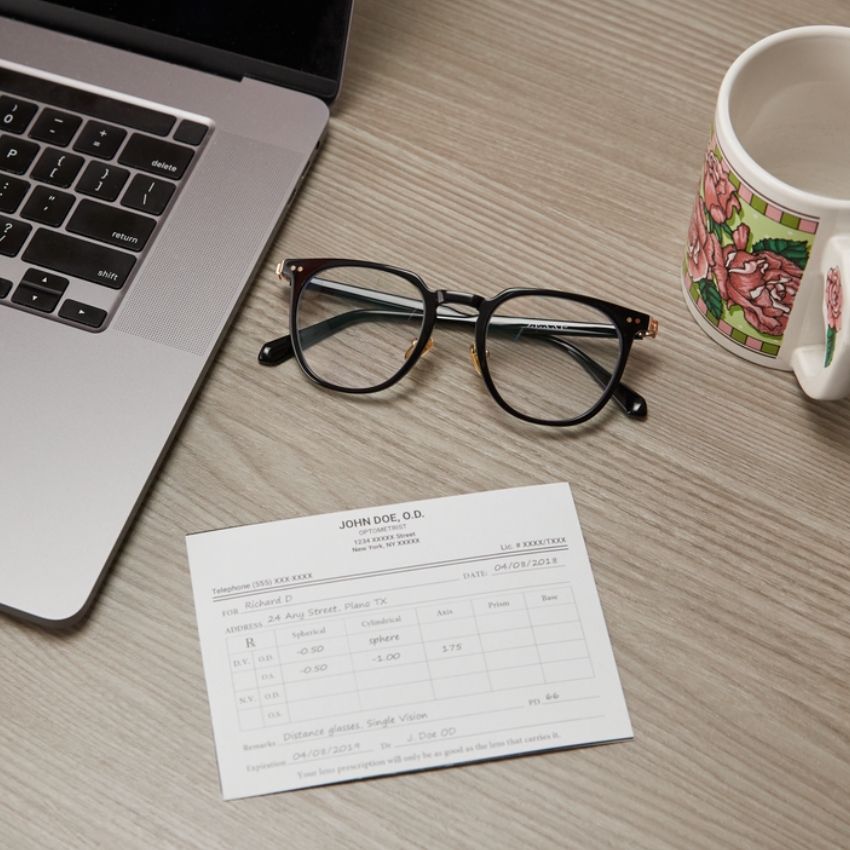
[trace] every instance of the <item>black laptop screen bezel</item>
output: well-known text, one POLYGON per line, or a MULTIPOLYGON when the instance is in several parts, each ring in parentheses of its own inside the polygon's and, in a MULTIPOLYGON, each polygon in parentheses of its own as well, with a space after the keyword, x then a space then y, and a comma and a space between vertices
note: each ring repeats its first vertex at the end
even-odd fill
MULTIPOLYGON (((190 34, 184 25, 178 36, 165 30, 177 27, 161 20, 148 21, 144 26, 117 19, 128 5, 97 0, 68 0, 64 3, 44 0, 0 0, 0 14, 85 38, 234 79, 249 77, 309 93, 331 104, 338 94, 344 65, 353 0, 300 0, 315 9, 321 7, 333 20, 333 26, 323 29, 322 38, 317 38, 316 23, 312 22, 311 39, 316 42, 311 53, 297 50, 308 38, 292 28, 285 13, 272 16, 260 13, 258 0, 238 0, 227 5, 238 8, 243 18, 261 22, 262 37, 243 38, 243 43, 230 44, 233 28, 212 32, 208 44, 185 36, 190 34), (82 11, 86 8, 109 7, 109 16, 82 11)), ((170 6, 183 6, 204 15, 204 0, 171 0, 170 6)), ((206 14, 204 20, 208 29, 214 22, 214 16, 206 14)), ((139 7, 134 3, 129 14, 137 16, 139 7)))

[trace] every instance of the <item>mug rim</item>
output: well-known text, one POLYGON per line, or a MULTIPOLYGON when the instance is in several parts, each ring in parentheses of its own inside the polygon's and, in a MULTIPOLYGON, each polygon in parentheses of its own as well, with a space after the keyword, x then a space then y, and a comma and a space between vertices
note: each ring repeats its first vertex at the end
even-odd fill
POLYGON ((779 178, 756 161, 745 148, 733 126, 730 109, 732 91, 741 74, 755 58, 784 42, 807 38, 840 37, 848 41, 848 51, 850 51, 850 27, 830 25, 812 25, 783 30, 763 38, 751 45, 736 58, 725 74, 719 90, 715 118, 715 132, 725 153, 735 165, 736 171, 745 170, 753 176, 748 181, 771 186, 776 194, 788 195, 790 203, 807 209, 834 210, 850 210, 850 197, 842 198, 821 194, 800 188, 779 178))

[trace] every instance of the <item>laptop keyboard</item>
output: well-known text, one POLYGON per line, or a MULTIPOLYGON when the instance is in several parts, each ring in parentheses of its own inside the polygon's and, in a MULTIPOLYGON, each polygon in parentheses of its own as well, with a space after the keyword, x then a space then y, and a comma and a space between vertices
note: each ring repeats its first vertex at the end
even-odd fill
POLYGON ((208 137, 209 126, 173 114, 0 66, 0 304, 92 331, 103 330, 129 285, 143 255, 150 249, 198 153, 208 137))

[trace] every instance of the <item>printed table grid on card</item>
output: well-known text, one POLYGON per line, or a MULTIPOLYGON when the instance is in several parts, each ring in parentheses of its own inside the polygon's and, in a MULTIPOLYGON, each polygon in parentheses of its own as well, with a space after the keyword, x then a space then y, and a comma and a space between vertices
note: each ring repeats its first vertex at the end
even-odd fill
MULTIPOLYGON (((334 698, 345 699, 349 710, 379 709, 486 692, 592 678, 593 669, 572 590, 565 582, 515 592, 474 594, 426 604, 386 604, 361 614, 325 614, 311 620, 309 628, 290 624, 255 634, 228 638, 228 650, 240 728, 247 730, 321 717, 338 711, 334 698)), ((351 597, 323 601, 323 606, 345 611, 345 605, 365 604, 351 597)), ((271 614, 271 618, 281 618, 291 611, 271 614)))

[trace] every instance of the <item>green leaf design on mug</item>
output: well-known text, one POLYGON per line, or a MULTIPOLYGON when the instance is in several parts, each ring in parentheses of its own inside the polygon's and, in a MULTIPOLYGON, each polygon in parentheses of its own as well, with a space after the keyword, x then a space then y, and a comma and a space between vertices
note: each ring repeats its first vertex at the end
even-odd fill
POLYGON ((754 244, 752 248, 753 252, 768 251, 781 256, 795 264, 800 270, 805 270, 808 259, 808 243, 804 241, 790 240, 775 238, 765 238, 754 244))
POLYGON ((713 280, 703 279, 697 282, 697 285, 708 312, 718 320, 722 317, 723 309, 723 301, 716 284, 713 280))
POLYGON ((827 327, 826 344, 826 348, 825 367, 828 367, 831 363, 835 352, 836 332, 835 328, 831 327, 827 327))

